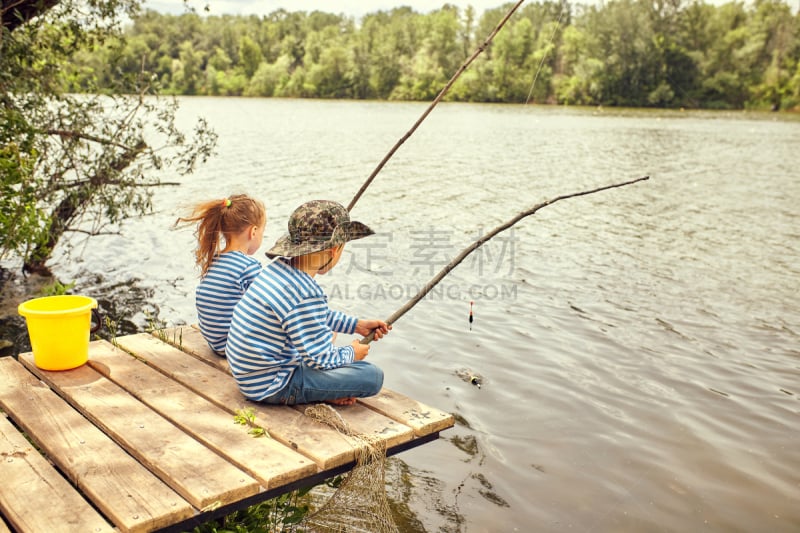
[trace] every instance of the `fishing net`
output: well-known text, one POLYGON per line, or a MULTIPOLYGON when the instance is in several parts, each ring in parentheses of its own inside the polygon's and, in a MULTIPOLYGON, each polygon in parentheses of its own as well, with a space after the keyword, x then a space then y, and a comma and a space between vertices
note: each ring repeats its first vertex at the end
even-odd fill
POLYGON ((316 404, 306 408, 305 414, 318 421, 327 424, 356 441, 356 464, 333 495, 316 511, 306 517, 298 526, 298 530, 322 533, 345 532, 384 533, 398 533, 399 530, 393 520, 385 490, 385 475, 386 453, 385 442, 378 437, 360 434, 353 431, 337 411, 327 404, 316 404))

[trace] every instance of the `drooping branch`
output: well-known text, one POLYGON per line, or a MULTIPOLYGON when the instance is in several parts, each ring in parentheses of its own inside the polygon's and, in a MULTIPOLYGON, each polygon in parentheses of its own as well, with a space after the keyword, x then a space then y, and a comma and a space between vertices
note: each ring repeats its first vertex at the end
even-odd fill
POLYGON ((23 266, 23 272, 35 272, 49 274, 49 270, 45 264, 58 241, 68 229, 71 222, 90 204, 93 197, 98 188, 107 184, 112 177, 125 169, 136 160, 139 155, 146 150, 147 145, 143 140, 123 153, 106 168, 93 175, 79 187, 68 194, 54 208, 49 218, 50 227, 47 240, 37 244, 23 266))
MULTIPOLYGON (((145 189, 153 187, 173 187, 182 185, 182 182, 170 182, 164 181, 141 183, 131 183, 127 180, 123 179, 105 179, 101 183, 105 186, 122 186, 136 189, 140 188, 145 189)), ((64 186, 64 190, 78 188, 85 186, 88 184, 97 184, 98 180, 94 177, 89 178, 89 179, 81 181, 76 181, 64 186)))
MULTIPOLYGON (((606 190, 632 184, 649 179, 649 175, 636 179, 593 189, 559 196, 538 204, 531 208, 518 214, 513 218, 484 235, 463 250, 432 279, 410 300, 385 321, 389 324, 394 323, 421 300, 446 276, 470 254, 499 233, 508 229, 523 219, 534 214, 541 209, 558 201, 570 198, 587 195, 606 190)), ((361 344, 367 344, 373 340, 373 333, 361 340, 361 344)))
POLYGON ((389 160, 400 147, 416 130, 448 91, 458 78, 467 68, 488 46, 495 36, 521 4, 525 0, 519 0, 508 12, 486 39, 461 66, 442 89, 436 97, 415 123, 410 130, 403 135, 380 162, 367 179, 347 207, 347 211, 351 211, 357 202, 377 175, 389 160))
POLYGON ((43 132, 49 135, 53 135, 61 137, 63 139, 77 139, 91 141, 103 145, 114 146, 128 151, 129 146, 109 139, 91 135, 78 131, 54 129, 50 129, 43 132))
POLYGON ((4 28, 11 32, 18 27, 23 25, 30 20, 43 14, 58 4, 60 0, 16 0, 6 1, 4 0, 0 6, 0 22, 4 28))

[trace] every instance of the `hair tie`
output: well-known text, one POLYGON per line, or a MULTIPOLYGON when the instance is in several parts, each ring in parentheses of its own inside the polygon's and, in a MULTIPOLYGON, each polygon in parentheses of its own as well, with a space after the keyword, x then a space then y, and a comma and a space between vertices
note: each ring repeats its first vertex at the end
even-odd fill
POLYGON ((231 201, 229 198, 225 198, 227 199, 223 199, 221 203, 222 207, 230 207, 232 202, 231 201))

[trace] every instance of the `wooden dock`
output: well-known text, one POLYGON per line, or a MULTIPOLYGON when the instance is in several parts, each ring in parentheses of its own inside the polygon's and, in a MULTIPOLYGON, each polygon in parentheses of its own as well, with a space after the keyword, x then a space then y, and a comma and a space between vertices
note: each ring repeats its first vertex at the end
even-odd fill
MULTIPOLYGON (((279 407, 245 401, 228 371, 226 361, 213 354, 195 327, 183 327, 116 338, 115 343, 92 341, 87 364, 70 371, 48 372, 35 367, 32 353, 0 359, 0 485, 0 531, 26 532, 186 531, 199 524, 274 497, 292 489, 311 486, 353 468, 356 441, 305 415, 304 406, 279 407), (252 409, 252 423, 268 435, 254 438, 248 427, 234 423, 235 414, 252 409)), ((454 425, 453 416, 384 388, 379 395, 358 401, 356 405, 335 408, 355 432, 382 437, 389 455, 435 440, 441 431, 454 425)))

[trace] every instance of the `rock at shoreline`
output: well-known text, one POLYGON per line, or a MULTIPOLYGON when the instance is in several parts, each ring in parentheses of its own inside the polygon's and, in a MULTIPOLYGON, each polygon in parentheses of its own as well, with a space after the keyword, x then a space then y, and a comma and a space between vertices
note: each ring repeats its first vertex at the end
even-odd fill
POLYGON ((53 283, 54 279, 52 276, 44 276, 37 274, 31 274, 27 276, 23 276, 6 269, 0 267, 0 320, 5 319, 11 316, 19 316, 17 309, 19 304, 29 299, 41 296, 42 287, 53 283))
POLYGON ((38 297, 42 294, 42 288, 47 285, 53 283, 54 277, 35 274, 23 276, 0 266, 0 356, 15 355, 15 348, 23 350, 29 349, 29 344, 25 319, 17 313, 19 304, 27 300, 38 297))

